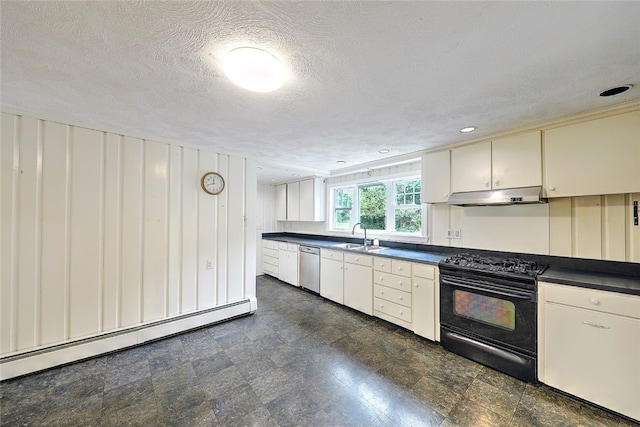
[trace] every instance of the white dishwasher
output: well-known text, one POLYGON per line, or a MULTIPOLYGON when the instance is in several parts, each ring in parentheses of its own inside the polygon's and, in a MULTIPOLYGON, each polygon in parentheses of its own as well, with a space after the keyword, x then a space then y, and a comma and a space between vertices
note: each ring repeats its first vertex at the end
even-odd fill
POLYGON ((320 281, 319 277, 320 271, 320 264, 319 249, 317 248, 305 246, 299 246, 300 260, 300 285, 301 287, 316 293, 320 293, 320 281))

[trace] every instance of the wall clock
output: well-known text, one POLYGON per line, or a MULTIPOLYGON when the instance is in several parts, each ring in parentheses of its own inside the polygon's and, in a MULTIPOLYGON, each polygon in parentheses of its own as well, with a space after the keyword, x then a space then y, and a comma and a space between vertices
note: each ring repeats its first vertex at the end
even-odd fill
POLYGON ((209 194, 216 195, 222 192, 225 186, 225 182, 222 176, 215 172, 207 172, 202 176, 201 181, 201 186, 204 191, 209 194))

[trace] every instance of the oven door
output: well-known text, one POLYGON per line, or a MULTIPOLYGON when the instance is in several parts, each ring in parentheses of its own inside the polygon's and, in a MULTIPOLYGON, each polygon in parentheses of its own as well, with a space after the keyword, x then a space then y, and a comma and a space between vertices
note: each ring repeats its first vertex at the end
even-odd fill
POLYGON ((517 351, 535 357, 537 342, 537 316, 535 283, 528 288, 508 279, 496 278, 463 273, 440 272, 440 306, 441 326, 455 332, 461 332, 472 338, 478 338, 486 342, 508 349, 517 351))

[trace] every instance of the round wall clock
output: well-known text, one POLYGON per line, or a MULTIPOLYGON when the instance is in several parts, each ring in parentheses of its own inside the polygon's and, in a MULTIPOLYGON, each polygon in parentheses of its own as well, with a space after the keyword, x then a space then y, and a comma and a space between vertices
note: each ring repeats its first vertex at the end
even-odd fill
POLYGON ((202 176, 201 181, 201 186, 204 191, 209 194, 216 195, 222 192, 225 186, 225 182, 222 176, 215 172, 207 172, 202 176))

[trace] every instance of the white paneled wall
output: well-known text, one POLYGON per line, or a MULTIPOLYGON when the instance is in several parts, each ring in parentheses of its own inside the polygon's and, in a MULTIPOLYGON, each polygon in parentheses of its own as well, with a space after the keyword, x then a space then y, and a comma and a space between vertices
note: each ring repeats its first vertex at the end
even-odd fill
POLYGON ((618 261, 640 262, 640 226, 633 226, 633 201, 640 201, 640 193, 632 194, 616 194, 612 195, 557 198, 549 199, 550 217, 550 255, 618 261))
POLYGON ((5 356, 103 334, 249 299, 255 300, 255 230, 253 212, 256 195, 255 168, 245 160, 201 149, 140 139, 69 125, 2 113, 0 168, 0 259, 1 305, 0 355, 5 356), (226 189, 218 196, 207 195, 200 188, 200 177, 206 171, 217 171, 225 177, 226 189))

